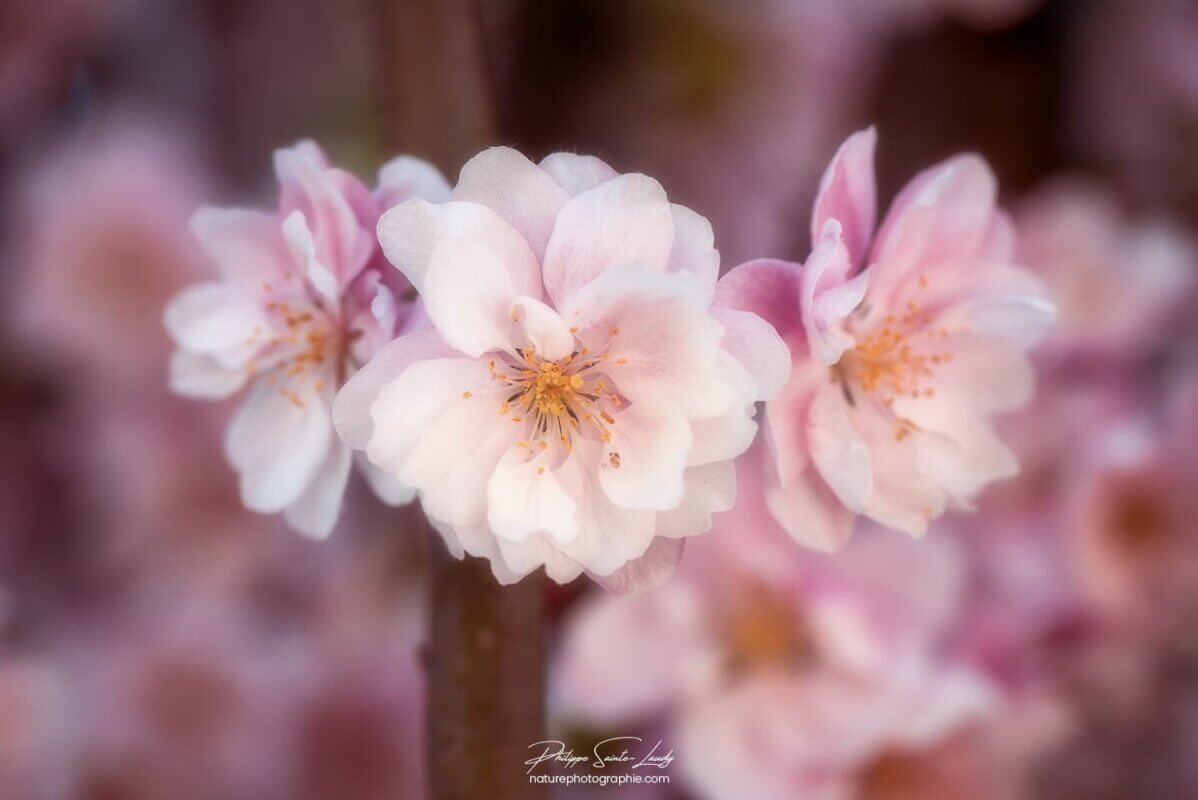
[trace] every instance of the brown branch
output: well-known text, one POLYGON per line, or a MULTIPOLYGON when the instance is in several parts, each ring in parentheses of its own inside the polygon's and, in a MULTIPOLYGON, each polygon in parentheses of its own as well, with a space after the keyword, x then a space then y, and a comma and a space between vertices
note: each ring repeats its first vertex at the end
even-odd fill
POLYGON ((537 573, 510 587, 499 586, 485 561, 470 557, 460 561, 450 556, 436 533, 431 549, 431 624, 427 666, 429 686, 429 783, 435 800, 508 800, 546 797, 545 786, 529 784, 525 765, 531 744, 544 739, 544 640, 543 574, 537 573))
MULTIPOLYGON (((502 800, 546 797, 544 786, 529 784, 524 764, 531 744, 544 738, 544 577, 536 574, 511 587, 499 586, 485 561, 473 558, 457 560, 450 556, 438 534, 430 530, 430 622, 426 658, 428 690, 427 720, 429 785, 434 800, 502 800)), ((388 156, 402 152, 425 157, 439 165, 451 179, 466 158, 490 144, 495 132, 482 42, 481 17, 471 0, 375 0, 380 126, 388 156)))

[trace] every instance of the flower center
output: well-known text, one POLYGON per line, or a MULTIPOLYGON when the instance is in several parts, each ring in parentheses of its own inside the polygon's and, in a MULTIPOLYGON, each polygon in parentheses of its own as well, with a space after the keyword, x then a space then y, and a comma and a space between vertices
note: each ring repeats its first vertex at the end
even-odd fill
POLYGON ((789 671, 799 670, 813 663, 816 657, 815 646, 796 601, 781 595, 758 583, 749 583, 732 604, 722 626, 728 669, 736 674, 771 668, 789 671))
MULTIPOLYGON (((544 359, 532 348, 516 349, 516 358, 491 359, 488 364, 489 377, 508 390, 499 407, 499 415, 509 415, 513 423, 527 423, 529 438, 518 442, 519 446, 546 449, 556 441, 568 451, 572 449, 575 436, 589 433, 605 442, 611 441, 611 428, 616 422, 615 415, 627 402, 615 389, 603 366, 610 358, 609 354, 593 355, 584 347, 557 361, 544 359)), ((608 458, 612 467, 619 468, 619 453, 612 452, 608 458)))
MULTIPOLYGON (((329 377, 337 378, 335 370, 340 368, 346 338, 321 306, 281 299, 269 299, 263 305, 275 322, 270 330, 256 330, 246 344, 259 346, 259 354, 246 365, 250 375, 264 374, 268 384, 276 386, 280 394, 298 407, 304 407, 303 392, 308 388, 319 394, 324 388, 329 377)), ((267 283, 262 290, 269 295, 271 286, 267 283)))
MULTIPOLYGON (((931 317, 916 301, 906 301, 904 313, 888 315, 871 330, 856 336, 857 345, 846 352, 834 370, 844 389, 847 401, 854 406, 858 394, 872 398, 890 408, 899 397, 917 398, 935 396, 933 382, 937 367, 952 360, 952 353, 935 348, 933 342, 948 337, 949 331, 942 327, 930 327, 931 317)), ((905 438, 916 426, 908 420, 900 419, 896 434, 897 441, 905 438)), ((927 279, 921 275, 919 282, 920 289, 927 285, 927 279)))

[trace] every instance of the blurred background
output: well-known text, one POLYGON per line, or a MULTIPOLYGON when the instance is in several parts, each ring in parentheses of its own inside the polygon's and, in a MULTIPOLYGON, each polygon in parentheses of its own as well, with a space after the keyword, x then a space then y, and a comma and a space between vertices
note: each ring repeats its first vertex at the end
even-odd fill
POLYGON ((864 529, 842 560, 784 552, 734 566, 719 553, 732 538, 765 557, 777 543, 756 539, 751 517, 732 512, 690 547, 678 579, 648 599, 616 601, 583 584, 551 588, 552 729, 573 742, 640 732, 677 750, 669 787, 589 790, 598 796, 1128 799, 1198 797, 1198 315, 1198 6, 1183 0, 358 0, 5 0, 0 11, 0 797, 25 800, 423 797, 420 648, 426 543, 410 513, 386 510, 358 485, 331 540, 315 544, 242 509, 219 443, 230 409, 169 396, 162 308, 172 293, 209 273, 185 226, 198 203, 274 205, 270 150, 310 136, 365 179, 397 151, 427 157, 453 178, 464 158, 487 143, 512 144, 535 159, 558 148, 598 154, 621 170, 653 174, 676 200, 712 219, 725 270, 752 256, 806 257, 809 205, 823 167, 848 132, 876 123, 883 203, 916 171, 959 150, 978 150, 992 163, 1021 233, 1021 259, 1045 278, 1060 306, 1060 325, 1038 351, 1039 387, 1033 406, 1004 423, 1024 471, 983 495, 976 513, 947 516, 924 543, 864 529), (953 713, 918 737, 875 712, 897 706, 869 693, 842 698, 837 659, 794 634, 847 609, 920 653, 919 707, 927 709, 965 674, 986 702, 944 701, 953 713), (735 753, 724 706, 765 686, 768 705, 804 722, 827 704, 846 710, 827 730, 795 727, 795 753, 735 753), (753 601, 727 625, 710 623, 701 647, 669 647, 652 632, 684 630, 686 614, 724 592, 753 601), (782 606, 731 586, 768 584, 761 561, 793 563, 806 577, 782 606), (782 795, 763 775, 798 772, 805 758, 834 765, 832 787, 782 795), (648 643, 622 664, 610 642, 648 643), (829 736, 851 748, 812 754, 829 736))

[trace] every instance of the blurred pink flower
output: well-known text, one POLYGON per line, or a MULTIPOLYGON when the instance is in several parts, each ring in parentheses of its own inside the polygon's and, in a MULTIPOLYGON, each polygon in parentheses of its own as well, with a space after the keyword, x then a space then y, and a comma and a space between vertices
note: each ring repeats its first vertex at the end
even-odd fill
POLYGON ((670 203, 658 182, 641 174, 619 174, 599 159, 558 152, 535 165, 514 150, 492 147, 465 164, 451 203, 410 202, 386 213, 378 231, 386 254, 419 289, 435 329, 405 336, 388 346, 340 392, 335 413, 341 436, 395 478, 418 489, 424 509, 453 552, 486 556, 500 581, 512 582, 543 565, 552 579, 566 583, 585 570, 621 589, 658 578, 673 567, 684 538, 709 528, 712 513, 730 508, 735 492, 733 459, 747 448, 756 431, 753 403, 774 393, 786 376, 786 352, 776 334, 759 317, 710 304, 719 266, 710 224, 690 209, 670 203), (652 559, 635 565, 635 575, 617 571, 648 552, 652 559))
POLYGON ((1170 625, 1192 625, 1198 610, 1198 467, 1185 445, 1153 430, 1147 422, 1134 419, 1110 428, 1092 443, 1086 469, 1077 477, 1065 498, 1065 529, 1082 585, 1099 608, 1114 619, 1157 630, 1168 630, 1170 625))
MULTIPOLYGON (((383 166, 374 195, 350 174, 333 167, 314 143, 304 142, 275 153, 275 170, 281 187, 278 212, 206 208, 194 214, 191 227, 221 274, 219 280, 194 285, 176 296, 166 308, 165 326, 178 347, 171 361, 171 388, 183 395, 214 399, 228 397, 249 383, 249 395, 232 421, 226 437, 226 455, 240 475, 242 501, 253 510, 267 513, 283 511, 290 525, 309 536, 327 536, 338 518, 353 452, 339 441, 332 426, 331 405, 338 387, 387 342, 418 320, 408 296, 410 288, 393 270, 385 269, 372 230, 384 206, 418 196, 438 201, 448 195, 448 185, 434 166, 403 156, 383 166)), ((376 492, 389 503, 406 502, 412 494, 363 461, 360 465, 376 492)))
POLYGON ((1015 457, 990 429, 991 416, 1023 406, 1032 396, 1032 370, 1025 353, 1051 322, 1054 311, 1037 279, 1013 263, 1014 236, 1006 216, 995 206, 996 180, 980 157, 962 154, 920 174, 900 193, 874 238, 876 201, 872 162, 876 136, 871 128, 846 140, 825 172, 813 210, 812 237, 817 244, 805 265, 762 258, 739 266, 719 281, 717 302, 757 313, 777 329, 790 346, 793 364, 789 385, 766 406, 771 463, 764 489, 771 512, 798 541, 818 549, 835 550, 849 537, 857 513, 917 536, 948 507, 966 508, 985 484, 1017 473, 1015 457))
MULTIPOLYGON (((962 563, 952 542, 936 536, 921 543, 875 531, 862 532, 836 559, 794 549, 759 506, 738 503, 736 509, 690 547, 673 580, 653 592, 630 596, 592 596, 568 620, 552 686, 562 716, 601 725, 665 716, 679 749, 678 764, 692 787, 705 797, 851 797, 865 791, 887 758, 919 759, 987 717, 998 699, 987 680, 966 665, 938 655, 962 591, 962 563)), ((751 458, 741 468, 752 471, 751 458)))
POLYGON ((15 282, 8 294, 6 322, 35 355, 55 363, 72 381, 108 390, 137 387, 131 394, 163 386, 170 345, 159 324, 159 310, 174 291, 203 274, 202 254, 186 232, 186 220, 210 187, 187 131, 145 118, 118 115, 96 123, 50 151, 19 186, 13 216, 15 282))
POLYGON ((1198 272, 1198 249, 1181 230, 1162 221, 1126 222, 1115 197, 1096 185, 1079 180, 1057 180, 1021 202, 1017 215, 1019 261, 1034 269, 1044 280, 1058 308, 1058 322, 1043 349, 1051 356, 1072 355, 1086 360, 1089 369, 1104 359, 1133 357, 1159 342, 1171 317, 1193 296, 1198 272))

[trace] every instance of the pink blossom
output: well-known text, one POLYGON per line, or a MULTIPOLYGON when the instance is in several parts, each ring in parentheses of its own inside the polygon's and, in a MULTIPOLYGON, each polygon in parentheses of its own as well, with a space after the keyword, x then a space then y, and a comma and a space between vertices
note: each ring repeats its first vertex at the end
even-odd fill
POLYGON ((621 589, 657 580, 676 563, 683 538, 708 529, 712 513, 729 509, 736 493, 733 462, 755 437, 754 402, 775 392, 786 375, 785 349, 773 330, 755 315, 711 305, 719 265, 710 224, 695 212, 670 202, 658 182, 641 174, 619 174, 599 159, 558 152, 536 165, 511 149, 493 147, 464 165, 451 203, 408 202, 383 215, 378 234, 387 257, 418 287, 434 328, 402 337, 382 350, 340 393, 335 411, 339 433, 394 478, 419 490, 424 510, 454 553, 487 557, 498 580, 512 582, 543 565, 552 579, 565 583, 586 570, 621 589), (653 558, 617 572, 647 553, 653 558))
POLYGON ((823 176, 812 219, 813 252, 804 265, 764 258, 737 267, 720 281, 716 301, 759 314, 784 335, 794 364, 788 386, 765 407, 771 457, 764 490, 771 513, 799 542, 824 550, 835 550, 849 537, 856 514, 917 536, 948 507, 965 508, 986 484, 1017 473, 1015 457, 991 430, 991 416, 1023 406, 1032 394, 1032 371, 1025 352, 1051 322, 1054 311, 1037 279, 1013 263, 1014 234, 1006 217, 995 205, 996 179, 977 155, 956 156, 922 173, 906 185, 874 236, 876 201, 872 162, 876 136, 871 128, 846 140, 823 176))
MULTIPOLYGON (((417 196, 435 200, 448 196, 448 185, 432 165, 402 156, 384 166, 373 194, 354 177, 332 166, 316 144, 307 141, 275 153, 275 170, 281 187, 278 212, 204 208, 192 218, 193 231, 219 271, 218 280, 191 286, 166 307, 165 326, 178 347, 171 362, 171 387, 182 395, 215 399, 227 397, 248 384, 250 393, 230 425, 225 442, 226 455, 240 476, 242 501, 252 510, 269 513, 283 511, 290 525, 307 535, 326 536, 336 522, 351 464, 352 452, 337 439, 330 411, 337 388, 382 346, 418 320, 406 295, 410 287, 392 270, 385 270, 372 231, 383 206, 417 196)), ((411 499, 408 491, 362 461, 362 469, 378 495, 392 504, 411 499)))
POLYGON ((6 298, 5 324, 30 349, 33 361, 46 360, 55 364, 55 373, 109 392, 134 387, 130 398, 163 386, 170 347, 157 313, 172 294, 203 275, 203 255, 186 231, 187 218, 211 187, 187 132, 146 116, 116 115, 101 120, 51 148, 18 185, 11 219, 14 244, 8 255, 14 267, 13 284, 6 298))
MULTIPOLYGON (((869 788, 875 766, 887 758, 921 759, 990 715, 998 698, 986 678, 962 663, 936 656, 962 591, 963 565, 952 542, 935 536, 923 543, 867 531, 835 558, 796 550, 760 506, 742 501, 690 549, 672 580, 653 592, 630 596, 593 595, 569 618, 554 675, 553 694, 562 716, 592 725, 612 725, 657 718, 669 720, 668 740, 679 749, 677 769, 700 796, 714 798, 854 797, 869 788)), ((760 459, 742 459, 738 476, 747 483, 760 459)))
POLYGON ((1115 197, 1099 186, 1077 179, 1058 179, 1019 204, 1017 216, 1019 260, 1041 274, 1058 308, 1058 322, 1044 349, 1055 360, 1072 354, 1092 370, 1095 363, 1136 356, 1159 342, 1170 319, 1193 293, 1198 262, 1198 249, 1180 229, 1161 219, 1133 223, 1126 220, 1115 197))
POLYGON ((1132 419, 1106 430, 1089 446, 1084 468, 1066 488, 1065 529, 1080 580, 1090 599, 1110 618, 1158 631, 1172 624, 1190 625, 1198 606, 1198 532, 1194 521, 1198 516, 1198 464, 1181 440, 1171 441, 1144 420, 1132 419))

